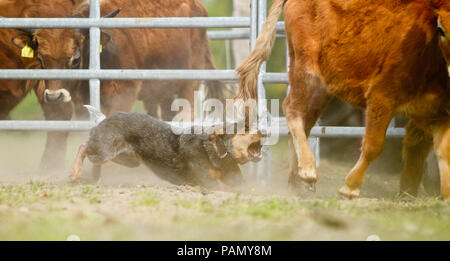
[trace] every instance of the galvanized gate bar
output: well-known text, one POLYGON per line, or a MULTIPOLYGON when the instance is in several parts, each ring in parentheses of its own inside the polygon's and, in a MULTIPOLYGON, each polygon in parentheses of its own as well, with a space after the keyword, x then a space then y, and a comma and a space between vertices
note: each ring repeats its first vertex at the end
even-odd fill
POLYGON ((289 84, 289 77, 287 73, 266 73, 262 75, 263 80, 265 83, 280 84, 289 84))
POLYGON ((249 11, 251 12, 250 15, 250 44, 249 49, 250 47, 250 52, 253 51, 255 46, 258 35, 258 0, 251 0, 250 5, 251 10, 249 11))
MULTIPOLYGON (((86 121, 16 121, 0 121, 0 129, 3 130, 17 131, 21 130, 32 131, 87 131, 95 125, 93 123, 86 121)), ((343 127, 322 126, 318 127, 314 127, 311 131, 311 136, 323 138, 354 138, 363 136, 365 132, 365 127, 343 127)), ((405 134, 405 128, 387 128, 386 137, 391 138, 402 138, 405 134)), ((284 118, 279 118, 280 126, 280 135, 288 135, 288 129, 284 118)))
MULTIPOLYGON (((313 127, 311 131, 310 136, 314 137, 325 138, 352 138, 364 136, 365 132, 365 127, 344 127, 322 126, 316 126, 318 127, 313 127)), ((388 128, 386 132, 386 138, 400 138, 404 137, 405 133, 405 128, 388 128)), ((287 135, 289 130, 284 120, 284 123, 280 121, 280 135, 287 135)))
POLYGON ((175 18, 97 18, 0 18, 0 28, 74 28, 90 28, 94 27, 105 28, 250 28, 250 17, 244 17, 177 17, 175 18))
POLYGON ((53 79, 57 80, 62 79, 69 79, 80 80, 97 79, 106 80, 104 79, 119 80, 133 80, 137 79, 152 80, 220 80, 233 81, 238 80, 238 76, 234 70, 128 70, 112 69, 114 70, 104 69, 99 70, 95 69, 90 70, 84 69, 79 70, 0 70, 0 79, 53 79))
MULTIPOLYGON (((98 70, 101 68, 100 61, 100 51, 101 45, 100 41, 101 37, 101 33, 100 28, 96 27, 90 27, 90 59, 89 68, 92 72, 92 70, 98 70)), ((90 105, 94 107, 99 110, 101 109, 100 96, 100 82, 99 78, 95 79, 90 79, 89 83, 90 93, 90 105)), ((90 0, 90 18, 100 18, 100 0, 90 0)), ((95 120, 95 118, 91 118, 91 122, 95 120)))
MULTIPOLYGON (((267 112, 266 93, 265 84, 262 76, 266 74, 266 61, 261 66, 257 81, 258 108, 258 120, 259 122, 258 127, 262 128, 262 131, 268 131, 264 128, 267 128, 266 124, 261 127, 261 123, 267 123, 265 112, 267 112)), ((272 161, 271 150, 268 146, 263 152, 263 160, 258 163, 256 169, 256 174, 260 183, 263 185, 267 184, 271 178, 271 159, 272 161)), ((267 10, 267 0, 258 0, 258 35, 260 35, 263 29, 266 20, 267 10)))
POLYGON ((15 131, 74 131, 72 132, 79 131, 88 131, 96 125, 92 122, 88 121, 21 121, 16 120, 12 121, 0 121, 0 130, 15 131))
POLYGON ((225 31, 208 31, 207 34, 209 39, 212 40, 223 40, 242 39, 249 39, 250 37, 251 31, 249 30, 227 30, 225 31))

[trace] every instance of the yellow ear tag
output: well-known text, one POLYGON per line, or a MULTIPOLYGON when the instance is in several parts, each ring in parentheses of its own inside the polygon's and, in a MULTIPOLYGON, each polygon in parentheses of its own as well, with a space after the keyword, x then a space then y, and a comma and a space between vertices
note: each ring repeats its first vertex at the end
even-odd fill
POLYGON ((29 58, 34 58, 34 50, 30 47, 27 45, 26 45, 22 48, 21 55, 22 57, 29 58))
POLYGON ((103 47, 100 43, 100 53, 102 53, 103 47))

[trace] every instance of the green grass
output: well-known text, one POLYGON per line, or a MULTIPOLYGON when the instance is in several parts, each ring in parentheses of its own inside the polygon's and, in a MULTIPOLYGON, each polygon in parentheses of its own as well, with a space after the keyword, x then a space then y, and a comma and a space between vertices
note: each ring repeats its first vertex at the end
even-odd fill
POLYGON ((65 240, 70 235, 77 235, 83 240, 331 240, 364 240, 371 235, 377 235, 383 240, 450 240, 450 207, 448 203, 436 198, 421 198, 405 201, 386 199, 363 199, 351 201, 334 198, 307 200, 292 196, 239 194, 233 193, 212 192, 205 195, 200 190, 168 187, 102 187, 87 185, 54 185, 39 183, 30 183, 22 185, 9 185, 0 187, 0 240, 65 240))
POLYGON ((137 193, 137 195, 135 196, 137 199, 133 204, 133 205, 138 206, 153 207, 158 205, 161 201, 161 197, 157 192, 151 191, 144 191, 146 192, 137 193))

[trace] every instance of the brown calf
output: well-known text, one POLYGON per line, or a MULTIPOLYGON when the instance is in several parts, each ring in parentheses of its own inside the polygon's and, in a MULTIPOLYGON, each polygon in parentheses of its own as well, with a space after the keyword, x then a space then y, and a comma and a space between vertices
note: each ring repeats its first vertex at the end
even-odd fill
MULTIPOLYGON (((70 16, 75 0, 54 0, 50 1, 42 0, 0 0, 0 16, 9 17, 65 17, 70 16)), ((56 111, 60 109, 47 105, 41 94, 45 88, 44 81, 8 80, 4 80, 0 82, 0 119, 8 119, 10 111, 34 88, 36 94, 43 110, 46 120, 57 120, 58 118, 54 116, 56 111)), ((5 69, 41 69, 41 64, 35 54, 33 58, 27 58, 21 57, 21 49, 23 46, 20 42, 19 46, 11 41, 13 38, 18 40, 25 34, 21 31, 13 29, 2 29, 0 32, 0 47, 2 51, 0 54, 1 63, 0 68, 5 69)), ((55 157, 54 148, 60 144, 61 138, 65 138, 66 133, 56 132, 48 132, 47 144, 42 161, 44 163, 55 157)), ((31 42, 29 46, 33 46, 31 42)))
POLYGON ((317 182, 315 158, 306 142, 311 129, 332 97, 335 96, 353 105, 366 109, 366 131, 362 144, 362 153, 356 165, 350 172, 340 193, 349 198, 358 197, 365 173, 369 165, 382 151, 385 141, 385 134, 392 117, 397 114, 403 114, 410 118, 403 152, 405 165, 401 180, 401 191, 416 195, 423 172, 425 159, 433 144, 439 159, 441 182, 441 195, 450 201, 450 176, 448 166, 450 158, 450 94, 448 65, 450 61, 450 50, 447 37, 450 32, 450 1, 409 0, 403 1, 381 0, 275 0, 264 28, 254 51, 238 69, 241 76, 239 97, 248 99, 256 97, 255 80, 260 64, 268 58, 274 41, 276 23, 284 8, 290 59, 289 77, 292 88, 283 105, 292 138, 293 151, 291 175, 311 183, 317 182))
MULTIPOLYGON (((101 63, 103 69, 215 69, 209 46, 206 29, 109 29, 102 31, 102 46, 101 63)), ((157 106, 161 105, 162 119, 171 120, 175 114, 171 110, 170 106, 176 94, 181 98, 186 98, 193 104, 194 91, 199 87, 199 81, 128 81, 106 80, 101 82, 101 104, 102 112, 107 115, 116 111, 131 111, 137 98, 143 100, 146 109, 149 114, 156 116, 157 106)), ((44 29, 39 29, 31 31, 23 40, 34 44, 36 52, 45 69, 71 69, 88 68, 89 46, 89 30, 59 29, 54 30, 44 29)), ((109 0, 101 2, 101 11, 103 15, 111 13, 120 8, 119 17, 186 17, 207 16, 206 10, 198 0, 159 0, 155 1, 135 0, 109 0)), ((67 80, 47 80, 45 85, 46 89, 41 91, 42 96, 49 106, 61 108, 53 111, 55 118, 69 120, 72 114, 72 104, 68 101, 74 101, 77 116, 83 116, 87 113, 81 105, 89 103, 89 90, 86 82, 67 80)), ((72 13, 72 17, 88 17, 89 11, 89 1, 82 1, 77 4, 72 13)), ((219 93, 220 84, 214 81, 208 83, 210 91, 215 94, 219 93)), ((62 156, 48 163, 55 166, 62 162, 63 153, 58 153, 54 150, 53 154, 62 156)), ((67 134, 56 142, 60 145, 66 144, 67 134)))
MULTIPOLYGON (((13 1, 8 0, 0 0, 0 16, 5 17, 61 17, 65 16, 71 12, 73 1, 69 0, 44 1, 40 0, 13 1)), ((34 57, 31 58, 21 57, 21 50, 16 47, 11 41, 17 35, 23 34, 21 31, 13 29, 2 29, 0 32, 0 48, 2 51, 0 54, 0 69, 36 69, 41 67, 39 61, 34 57)), ((9 113, 29 92, 33 88, 37 88, 38 81, 14 80, 2 80, 0 83, 0 120, 9 119, 9 113)))
MULTIPOLYGON (((11 38, 20 33, 20 31, 13 29, 4 29, 0 31, 0 69, 27 69, 40 68, 40 64, 38 60, 33 58, 22 58, 20 51, 11 42, 11 38)), ((8 120, 10 111, 22 101, 32 88, 36 86, 37 81, 16 80, 2 80, 0 83, 0 120, 8 120)))

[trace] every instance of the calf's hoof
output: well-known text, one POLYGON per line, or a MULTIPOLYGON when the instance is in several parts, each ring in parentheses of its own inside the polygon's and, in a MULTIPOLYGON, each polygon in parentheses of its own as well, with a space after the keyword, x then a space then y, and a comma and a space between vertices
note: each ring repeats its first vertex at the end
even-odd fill
POLYGON ((305 169, 299 168, 299 172, 298 174, 302 181, 312 184, 312 183, 316 183, 317 179, 317 176, 315 168, 309 168, 305 169))
POLYGON ((301 179, 299 175, 290 173, 292 174, 289 176, 288 185, 289 189, 292 193, 297 194, 300 196, 306 196, 310 195, 311 192, 316 192, 315 183, 315 182, 310 183, 305 181, 301 179))
POLYGON ((450 194, 448 195, 442 195, 442 198, 446 201, 450 203, 450 194))
POLYGON ((316 190, 315 185, 317 181, 316 169, 315 168, 312 168, 308 169, 300 169, 299 172, 299 176, 300 178, 306 186, 307 190, 311 192, 315 192, 316 190))
POLYGON ((358 198, 360 194, 360 189, 352 189, 350 188, 346 185, 345 185, 339 190, 339 194, 343 196, 348 199, 351 199, 358 198))

